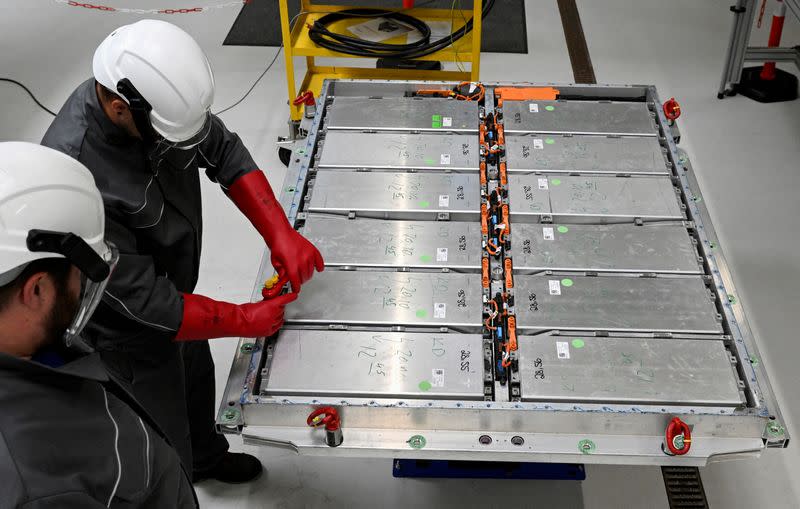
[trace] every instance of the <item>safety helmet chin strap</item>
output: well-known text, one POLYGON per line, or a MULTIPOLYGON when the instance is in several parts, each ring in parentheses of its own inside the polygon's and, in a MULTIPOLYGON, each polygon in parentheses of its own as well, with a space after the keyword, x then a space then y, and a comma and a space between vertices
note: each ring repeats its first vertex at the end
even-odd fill
POLYGON ((117 91, 125 97, 128 101, 130 110, 136 127, 145 143, 149 145, 155 143, 159 137, 153 128, 150 119, 150 114, 152 107, 127 78, 123 78, 117 84, 117 91))

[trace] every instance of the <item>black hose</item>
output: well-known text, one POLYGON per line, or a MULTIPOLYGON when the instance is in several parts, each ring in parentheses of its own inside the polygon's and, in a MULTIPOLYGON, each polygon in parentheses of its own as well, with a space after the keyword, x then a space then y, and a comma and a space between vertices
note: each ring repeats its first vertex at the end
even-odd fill
MULTIPOLYGON (((335 52, 370 58, 387 58, 410 59, 420 58, 436 52, 454 43, 472 30, 473 24, 473 19, 468 20, 460 29, 436 41, 430 42, 431 28, 423 21, 400 12, 378 9, 349 9, 328 14, 316 20, 309 30, 309 38, 317 45, 335 52), (333 23, 354 17, 382 17, 396 21, 412 27, 422 35, 421 39, 413 43, 403 44, 391 44, 367 41, 328 30, 327 26, 333 23)), ((485 18, 493 6, 495 0, 483 0, 482 11, 482 18, 485 18)))

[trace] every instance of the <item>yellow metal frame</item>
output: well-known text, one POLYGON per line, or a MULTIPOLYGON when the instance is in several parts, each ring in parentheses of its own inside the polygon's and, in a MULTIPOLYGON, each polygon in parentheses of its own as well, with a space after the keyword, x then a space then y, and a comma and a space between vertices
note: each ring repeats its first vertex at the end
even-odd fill
MULTIPOLYGON (((301 120, 304 106, 295 106, 291 103, 300 93, 309 90, 317 97, 325 79, 395 79, 416 80, 479 81, 480 55, 482 21, 481 16, 482 0, 473 0, 473 10, 429 9, 410 9, 407 13, 425 21, 446 21, 452 23, 451 30, 456 30, 464 25, 466 20, 473 19, 473 29, 453 45, 420 59, 436 61, 457 63, 460 69, 456 71, 435 71, 392 69, 379 69, 359 67, 317 66, 316 57, 341 58, 363 58, 333 52, 315 45, 308 37, 308 26, 327 13, 354 8, 350 6, 316 5, 310 0, 301 0, 300 13, 293 29, 291 28, 287 0, 279 0, 281 29, 286 65, 287 86, 291 121, 301 120), (296 88, 294 63, 296 57, 305 57, 307 69, 300 88, 296 88), (464 63, 471 65, 469 70, 462 68, 464 63)), ((334 23, 331 28, 340 30, 362 21, 355 19, 334 23)), ((384 42, 405 42, 398 38, 384 42)))

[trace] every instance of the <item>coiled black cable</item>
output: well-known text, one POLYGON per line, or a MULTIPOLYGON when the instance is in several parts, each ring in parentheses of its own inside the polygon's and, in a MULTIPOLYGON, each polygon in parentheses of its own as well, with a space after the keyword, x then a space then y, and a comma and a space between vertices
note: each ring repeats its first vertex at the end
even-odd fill
MULTIPOLYGON (((315 44, 335 52, 370 58, 383 58, 414 59, 432 54, 454 43, 472 30, 473 26, 473 19, 469 19, 462 27, 451 34, 433 42, 430 41, 430 27, 423 21, 400 12, 378 9, 349 9, 328 14, 316 20, 308 30, 309 37, 315 44), (413 43, 403 44, 391 44, 367 41, 362 39, 330 31, 327 27, 331 24, 352 17, 382 17, 399 22, 412 27, 422 35, 421 39, 413 43)), ((485 18, 493 6, 495 0, 483 0, 481 17, 485 18)))

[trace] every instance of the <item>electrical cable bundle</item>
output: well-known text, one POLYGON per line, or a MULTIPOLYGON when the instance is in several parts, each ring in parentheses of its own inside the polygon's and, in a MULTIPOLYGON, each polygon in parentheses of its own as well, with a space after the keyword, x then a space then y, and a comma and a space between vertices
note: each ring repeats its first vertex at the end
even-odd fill
MULTIPOLYGON (((309 27, 308 34, 310 39, 317 45, 335 52, 371 58, 417 59, 434 53, 456 42, 472 30, 473 26, 472 17, 459 29, 447 36, 435 41, 430 40, 431 32, 430 27, 423 21, 401 12, 378 9, 370 9, 362 8, 345 10, 327 14, 318 19, 309 27), (362 39, 330 31, 327 27, 333 23, 354 17, 358 18, 369 17, 381 17, 411 27, 420 33, 421 39, 412 43, 404 44, 391 44, 367 41, 362 39)), ((495 0, 483 0, 482 11, 482 18, 485 18, 493 6, 495 0)))

